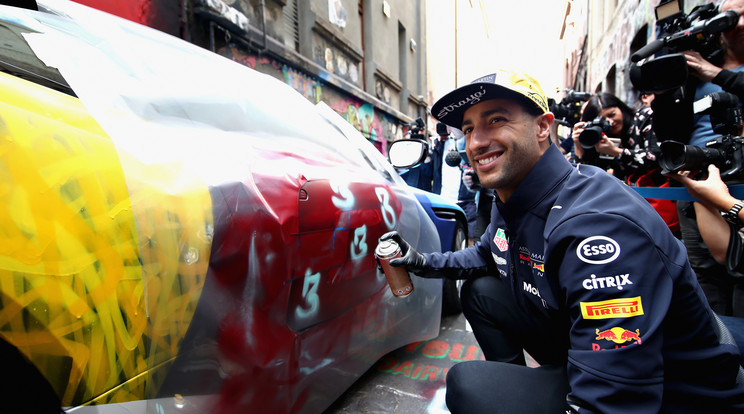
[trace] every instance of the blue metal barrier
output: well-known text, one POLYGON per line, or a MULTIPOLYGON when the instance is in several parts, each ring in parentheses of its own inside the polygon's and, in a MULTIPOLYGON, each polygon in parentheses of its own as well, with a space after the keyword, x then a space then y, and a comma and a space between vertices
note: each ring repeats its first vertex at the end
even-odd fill
MULTIPOLYGON (((630 186, 643 197, 650 199, 680 200, 687 201, 697 201, 688 192, 685 187, 640 187, 630 186)), ((731 195, 738 199, 744 199, 744 185, 730 185, 728 188, 731 195)))

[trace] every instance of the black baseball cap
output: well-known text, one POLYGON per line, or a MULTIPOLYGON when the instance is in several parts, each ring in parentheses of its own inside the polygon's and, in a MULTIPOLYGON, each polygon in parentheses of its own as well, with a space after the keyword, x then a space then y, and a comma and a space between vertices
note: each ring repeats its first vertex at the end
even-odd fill
POLYGON ((432 117, 454 128, 461 129, 464 112, 473 105, 486 100, 498 98, 513 98, 533 106, 541 113, 549 112, 548 101, 542 89, 537 80, 527 74, 499 69, 497 72, 481 77, 464 86, 455 89, 438 100, 432 107, 432 117))

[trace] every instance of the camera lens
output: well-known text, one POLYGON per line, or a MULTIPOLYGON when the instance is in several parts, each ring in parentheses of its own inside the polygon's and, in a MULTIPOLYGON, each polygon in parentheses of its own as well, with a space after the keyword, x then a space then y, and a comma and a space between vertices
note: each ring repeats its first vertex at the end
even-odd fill
POLYGON ((586 149, 592 148, 600 141, 602 133, 602 128, 597 126, 593 126, 587 128, 583 130, 579 136, 579 141, 582 147, 586 149))
POLYGON ((659 164, 665 171, 674 172, 682 170, 695 171, 701 171, 707 168, 708 165, 713 164, 721 168, 725 165, 727 158, 725 151, 714 148, 704 148, 688 145, 673 141, 666 141, 661 143, 660 147, 662 153, 659 159, 659 164))
POLYGON ((601 139, 603 134, 609 134, 612 129, 612 125, 610 121, 603 117, 599 116, 586 124, 584 129, 579 136, 579 140, 583 148, 588 149, 594 147, 601 139))

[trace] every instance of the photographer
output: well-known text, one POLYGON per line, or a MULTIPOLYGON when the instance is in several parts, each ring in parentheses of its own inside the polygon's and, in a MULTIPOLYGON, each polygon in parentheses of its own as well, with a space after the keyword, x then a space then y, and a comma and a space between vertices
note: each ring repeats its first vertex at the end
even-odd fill
POLYGON ((558 102, 553 99, 549 99, 549 106, 550 110, 555 116, 555 121, 551 130, 551 139, 557 145, 559 149, 566 157, 570 162, 573 151, 574 143, 571 137, 571 133, 575 124, 579 122, 586 102, 594 95, 587 92, 581 92, 566 88, 564 97, 558 102), (558 129, 560 125, 569 129, 568 136, 564 138, 560 136, 558 129))
MULTIPOLYGON (((732 298, 734 294, 732 287, 736 281, 736 276, 717 261, 711 250, 716 248, 707 244, 711 239, 705 239, 697 223, 710 222, 696 215, 705 213, 697 203, 681 200, 676 203, 680 221, 681 237, 688 251, 688 257, 712 309, 720 315, 730 315, 734 312, 739 313, 744 304, 735 306, 732 298)), ((744 69, 744 0, 726 0, 721 4, 720 11, 732 10, 740 14, 735 28, 720 34, 721 54, 721 65, 717 66, 703 58, 700 52, 692 50, 683 52, 690 73, 694 80, 699 80, 694 90, 695 101, 715 92, 724 91, 731 92, 744 99, 744 79, 741 74, 744 69)), ((714 132, 709 114, 694 114, 692 118, 692 129, 688 141, 690 145, 702 147, 721 134, 714 132)), ((672 124, 674 120, 668 120, 666 124, 672 124)))
POLYGON ((691 178, 689 172, 683 171, 668 175, 683 184, 691 195, 699 201, 693 203, 699 229, 702 238, 716 262, 726 267, 729 272, 736 272, 738 277, 724 279, 727 294, 725 298, 726 307, 723 314, 744 318, 744 248, 740 232, 744 218, 744 211, 741 207, 744 202, 735 198, 729 193, 728 188, 721 178, 720 170, 711 163, 708 167, 708 177, 704 180, 695 180, 691 178), (725 220, 721 213, 728 213, 725 220))
MULTIPOLYGON (((687 51, 683 52, 687 61, 690 74, 701 80, 695 91, 695 101, 714 92, 724 90, 732 93, 744 99, 744 78, 737 74, 744 72, 744 15, 744 0, 725 0, 720 7, 720 11, 733 10, 739 14, 739 19, 735 28, 720 35, 722 50, 722 66, 718 67, 704 59, 698 51, 687 51)), ((694 126, 688 142, 692 145, 703 146, 718 135, 712 131, 709 115, 695 115, 693 120, 694 126)))
POLYGON ((441 172, 444 148, 444 141, 440 136, 432 140, 426 130, 422 119, 418 118, 416 121, 408 126, 410 128, 406 134, 408 139, 417 139, 425 141, 428 145, 429 150, 426 158, 424 162, 399 173, 407 184, 425 191, 432 192, 438 194, 441 192, 442 178, 441 172))
POLYGON ((572 133, 576 161, 601 167, 624 181, 633 175, 638 175, 649 171, 657 166, 655 162, 656 142, 652 129, 648 127, 652 121, 647 110, 642 114, 635 114, 631 108, 614 95, 607 93, 600 93, 589 99, 582 112, 582 121, 575 124, 572 133))

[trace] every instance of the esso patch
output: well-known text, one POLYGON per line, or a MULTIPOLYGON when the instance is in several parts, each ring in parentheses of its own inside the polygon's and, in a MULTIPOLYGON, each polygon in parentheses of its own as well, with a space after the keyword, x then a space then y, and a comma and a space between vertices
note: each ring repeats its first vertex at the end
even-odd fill
POLYGON ((576 250, 576 253, 579 259, 590 264, 601 264, 608 263, 616 259, 620 253, 620 247, 618 243, 609 237, 603 236, 593 236, 583 240, 578 246, 576 250))

